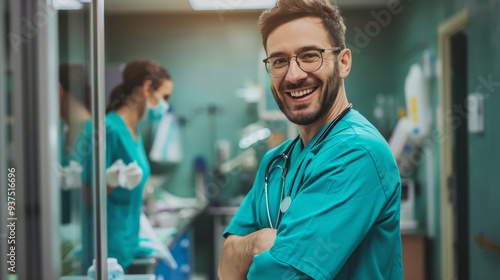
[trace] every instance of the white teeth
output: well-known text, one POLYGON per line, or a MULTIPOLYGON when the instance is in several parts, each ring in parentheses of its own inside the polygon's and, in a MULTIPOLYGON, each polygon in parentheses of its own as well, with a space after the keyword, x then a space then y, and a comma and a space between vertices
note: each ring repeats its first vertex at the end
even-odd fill
POLYGON ((314 90, 311 88, 309 89, 308 89, 300 91, 294 92, 290 92, 291 96, 294 97, 299 97, 310 93, 314 90))

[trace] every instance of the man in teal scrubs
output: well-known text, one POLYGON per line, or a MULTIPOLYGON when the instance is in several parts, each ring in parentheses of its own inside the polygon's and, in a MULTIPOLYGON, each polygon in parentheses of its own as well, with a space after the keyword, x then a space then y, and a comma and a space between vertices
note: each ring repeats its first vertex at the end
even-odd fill
POLYGON ((343 81, 349 74, 351 67, 351 51, 345 48, 345 26, 338 7, 332 5, 329 0, 280 0, 275 7, 262 13, 259 24, 268 58, 264 61, 271 78, 271 86, 275 100, 288 119, 298 125, 300 137, 296 142, 288 141, 267 153, 261 163, 254 185, 224 233, 226 238, 221 255, 218 275, 223 279, 403 279, 399 222, 401 189, 400 178, 396 163, 384 138, 358 111, 350 110, 343 81), (272 160, 287 150, 288 171, 282 184, 282 169, 287 167, 284 157, 272 160), (268 184, 266 193, 265 180, 268 172, 268 184), (329 131, 328 127, 333 121, 335 126, 329 131))

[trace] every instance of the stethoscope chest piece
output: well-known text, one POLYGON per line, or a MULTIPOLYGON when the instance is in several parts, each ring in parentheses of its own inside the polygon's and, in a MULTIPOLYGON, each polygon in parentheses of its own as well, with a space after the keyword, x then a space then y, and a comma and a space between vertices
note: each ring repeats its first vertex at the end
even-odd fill
POLYGON ((281 202, 280 205, 280 211, 283 213, 285 213, 288 209, 291 203, 291 199, 290 196, 285 197, 281 202))

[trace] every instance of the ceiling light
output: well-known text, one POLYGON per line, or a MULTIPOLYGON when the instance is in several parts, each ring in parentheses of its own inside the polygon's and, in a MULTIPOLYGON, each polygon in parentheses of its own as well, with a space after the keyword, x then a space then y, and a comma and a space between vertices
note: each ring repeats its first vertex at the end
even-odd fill
POLYGON ((228 10, 251 9, 266 9, 272 7, 276 5, 277 0, 189 0, 191 7, 195 10, 228 10))
POLYGON ((77 10, 82 9, 83 6, 82 3, 76 0, 52 0, 53 7, 58 10, 77 10))

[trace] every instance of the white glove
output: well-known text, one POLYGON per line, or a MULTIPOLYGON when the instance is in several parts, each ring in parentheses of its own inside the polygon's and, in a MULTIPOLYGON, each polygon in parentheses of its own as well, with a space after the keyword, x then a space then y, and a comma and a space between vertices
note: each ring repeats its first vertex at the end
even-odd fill
POLYGON ((120 185, 119 180, 119 176, 120 170, 122 170, 125 166, 122 160, 121 159, 116 161, 111 165, 111 166, 106 169, 106 183, 111 187, 116 187, 120 185))
POLYGON ((142 180, 143 175, 143 171, 142 170, 138 165, 136 161, 132 162, 125 166, 119 176, 120 187, 121 186, 131 190, 139 185, 142 180))
POLYGON ((55 166, 57 170, 58 179, 63 190, 68 190, 81 187, 82 183, 81 176, 83 169, 81 165, 73 159, 67 167, 63 167, 56 163, 55 166))
POLYGON ((66 185, 66 179, 67 170, 58 163, 54 163, 54 169, 56 170, 57 178, 59 182, 61 187, 63 190, 67 190, 68 189, 66 185))
POLYGON ((82 186, 81 174, 83 170, 82 166, 76 161, 72 160, 71 159, 69 166, 65 167, 66 172, 65 177, 65 186, 67 189, 78 188, 82 186))
POLYGON ((135 161, 127 165, 126 166, 122 160, 118 160, 106 170, 107 185, 108 185, 114 188, 118 186, 132 190, 134 188, 139 185, 142 180, 143 173, 142 169, 138 165, 136 161, 135 161))

